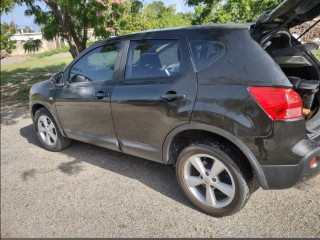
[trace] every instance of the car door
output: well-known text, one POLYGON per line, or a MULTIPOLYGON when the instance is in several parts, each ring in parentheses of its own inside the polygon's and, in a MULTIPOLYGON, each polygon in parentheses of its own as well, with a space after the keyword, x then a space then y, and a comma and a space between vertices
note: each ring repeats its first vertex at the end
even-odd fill
POLYGON ((112 111, 116 133, 123 152, 156 161, 162 162, 162 146, 168 133, 175 128, 181 125, 189 123, 197 92, 197 79, 190 58, 187 44, 183 37, 173 37, 171 38, 136 39, 126 42, 127 57, 123 59, 119 80, 112 93, 111 104, 112 111))
POLYGON ((117 141, 112 120, 110 104, 110 98, 115 82, 116 74, 119 63, 121 43, 119 42, 102 45, 95 48, 88 52, 66 70, 65 76, 66 84, 57 89, 55 103, 58 117, 64 131, 69 138, 91 143, 112 149, 118 150, 117 141))

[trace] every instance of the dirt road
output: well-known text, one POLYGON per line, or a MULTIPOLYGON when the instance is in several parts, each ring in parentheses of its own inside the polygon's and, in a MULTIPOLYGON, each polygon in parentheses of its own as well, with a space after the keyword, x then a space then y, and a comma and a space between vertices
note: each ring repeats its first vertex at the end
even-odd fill
POLYGON ((67 149, 59 153, 53 153, 42 149, 35 137, 31 120, 27 108, 4 107, 2 111, 1 138, 1 237, 320 237, 320 176, 296 188, 282 191, 257 191, 243 210, 236 215, 221 219, 212 218, 198 211, 185 199, 176 182, 174 169, 166 166, 79 142, 75 142, 67 149))

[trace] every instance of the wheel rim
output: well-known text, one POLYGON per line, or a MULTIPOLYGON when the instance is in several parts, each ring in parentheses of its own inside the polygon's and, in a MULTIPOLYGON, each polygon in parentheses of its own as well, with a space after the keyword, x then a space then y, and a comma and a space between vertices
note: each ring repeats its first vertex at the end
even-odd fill
POLYGON ((208 207, 215 208, 222 208, 227 206, 231 203, 234 198, 235 194, 235 185, 233 177, 227 167, 221 161, 214 157, 209 155, 203 154, 198 154, 190 157, 186 162, 184 166, 184 183, 187 187, 192 196, 202 203, 208 207))
POLYGON ((55 145, 57 141, 57 131, 55 126, 53 122, 48 116, 43 115, 39 117, 38 122, 38 128, 39 134, 41 138, 44 143, 50 146, 55 145))

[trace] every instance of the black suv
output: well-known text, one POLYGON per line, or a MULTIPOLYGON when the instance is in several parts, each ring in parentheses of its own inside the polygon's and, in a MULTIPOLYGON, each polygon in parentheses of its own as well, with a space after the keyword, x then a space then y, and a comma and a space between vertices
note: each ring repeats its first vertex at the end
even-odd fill
POLYGON ((274 10, 261 16, 256 24, 199 26, 143 32, 109 39, 95 44, 76 57, 64 71, 55 75, 49 80, 34 85, 30 92, 30 107, 37 137, 45 148, 52 151, 59 151, 67 147, 72 139, 78 140, 154 161, 175 166, 178 181, 184 193, 194 205, 210 215, 218 217, 234 214, 241 209, 255 190, 260 187, 264 189, 282 189, 289 188, 316 175, 320 169, 320 95, 319 91, 320 77, 320 63, 309 51, 318 47, 314 44, 300 44, 287 29, 314 18, 320 14, 320 1, 286 0, 274 10))

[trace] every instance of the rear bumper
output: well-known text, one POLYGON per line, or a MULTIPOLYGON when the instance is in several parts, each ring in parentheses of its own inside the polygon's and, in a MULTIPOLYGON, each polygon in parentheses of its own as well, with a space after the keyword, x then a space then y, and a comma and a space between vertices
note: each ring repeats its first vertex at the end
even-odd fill
POLYGON ((316 176, 320 173, 320 142, 312 140, 303 140, 294 146, 293 153, 301 156, 301 161, 296 165, 265 165, 261 166, 267 181, 268 189, 283 189, 290 188, 316 176), (310 168, 310 161, 316 156, 318 162, 318 166, 314 168, 310 168))

